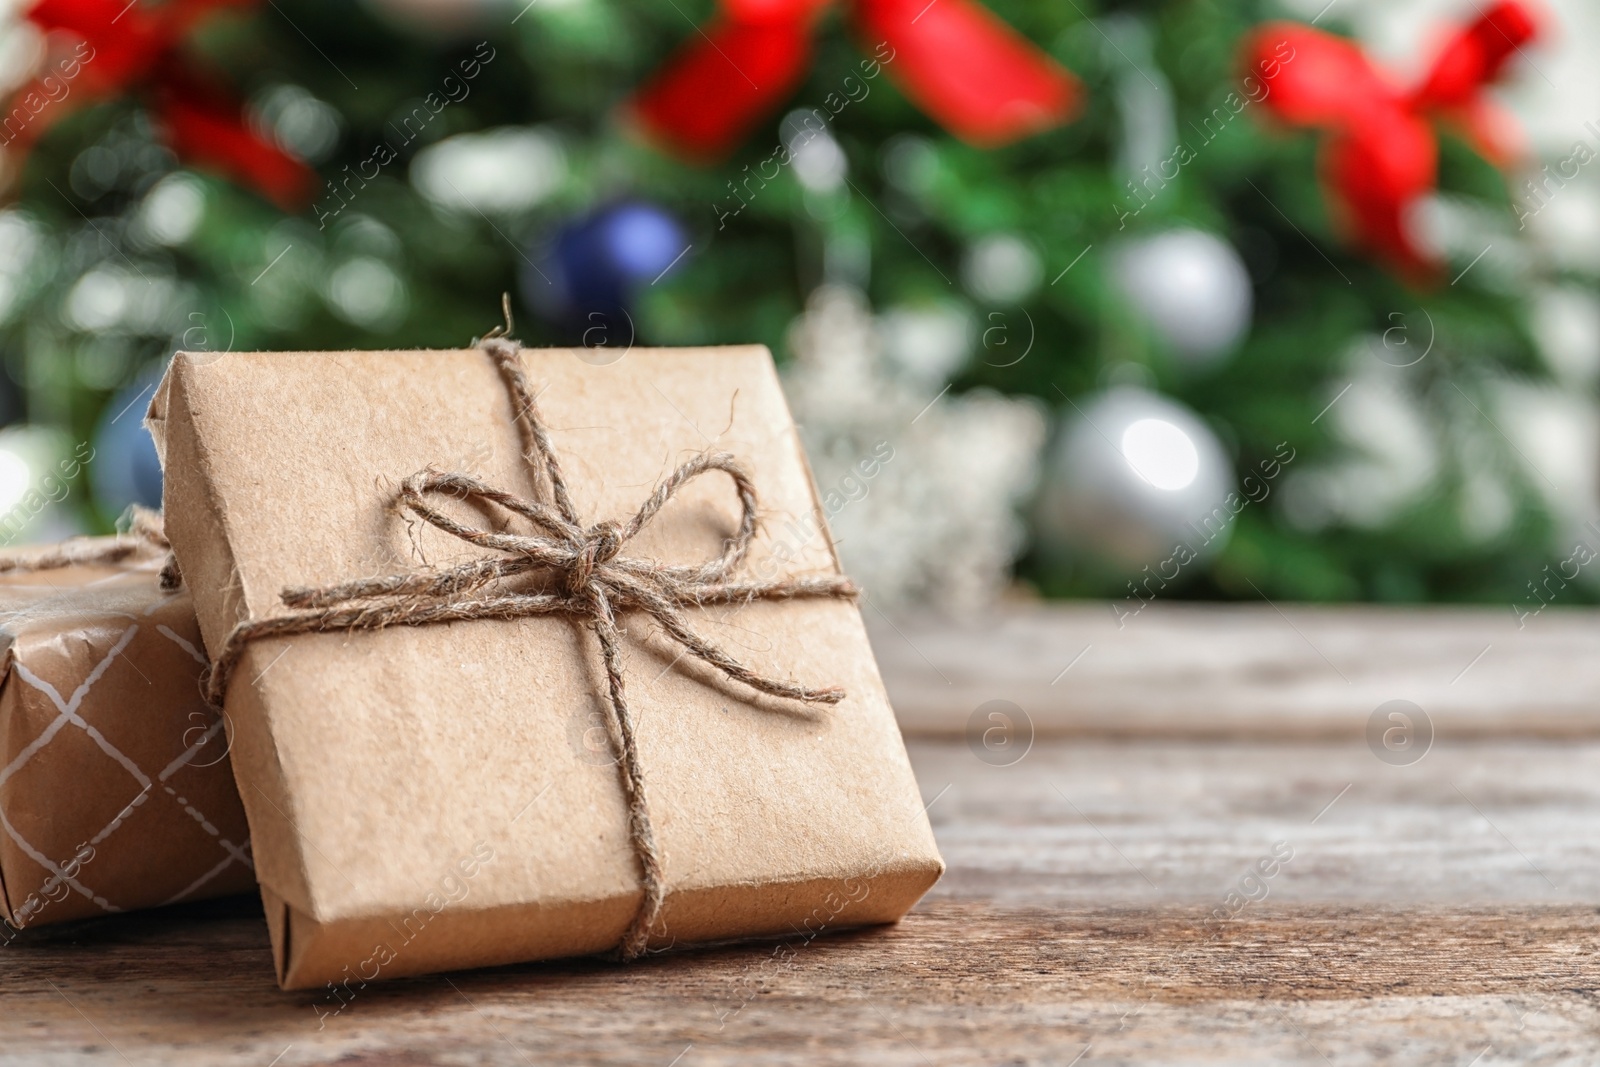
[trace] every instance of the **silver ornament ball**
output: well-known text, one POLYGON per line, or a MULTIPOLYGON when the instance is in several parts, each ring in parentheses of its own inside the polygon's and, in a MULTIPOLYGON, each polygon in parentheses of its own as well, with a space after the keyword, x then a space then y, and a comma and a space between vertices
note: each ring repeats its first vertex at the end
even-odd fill
POLYGON ((1152 236, 1133 239, 1121 246, 1113 256, 1112 279, 1117 290, 1160 339, 1184 362, 1198 367, 1216 364, 1235 347, 1250 327, 1253 303, 1251 282, 1247 268, 1232 245, 1210 233, 1191 229, 1178 229, 1152 236))
POLYGON ((1036 517, 1041 546, 1048 555, 1086 561, 1125 574, 1168 559, 1181 541, 1198 560, 1215 552, 1227 540, 1232 516, 1224 502, 1236 483, 1231 463, 1217 436, 1195 413, 1175 401, 1140 388, 1124 386, 1078 401, 1049 454, 1036 517))

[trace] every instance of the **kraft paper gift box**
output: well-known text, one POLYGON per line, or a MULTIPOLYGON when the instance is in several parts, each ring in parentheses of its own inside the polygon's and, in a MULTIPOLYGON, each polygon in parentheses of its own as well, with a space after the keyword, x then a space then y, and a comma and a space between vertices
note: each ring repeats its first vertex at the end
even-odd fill
MULTIPOLYGON (((607 678, 595 634, 583 618, 559 614, 251 640, 225 688, 234 770, 249 819, 280 984, 341 990, 379 978, 616 949, 641 909, 643 875, 606 719, 607 678)), ((844 687, 844 702, 822 707, 761 695, 703 665, 645 612, 622 613, 621 662, 666 894, 651 948, 752 936, 802 934, 899 920, 944 870, 855 602, 824 597, 688 608, 692 627, 758 673, 797 684, 844 687)), ((523 451, 508 385, 482 348, 451 351, 177 354, 153 400, 148 421, 163 457, 167 529, 213 657, 236 626, 294 614, 282 592, 496 557, 397 510, 396 487, 421 470, 462 471, 524 499, 549 498, 523 451)), ((583 524, 630 518, 669 471, 707 447, 732 454, 754 480, 761 524, 737 578, 840 574, 809 470, 767 349, 750 347, 637 350, 602 366, 585 350, 522 350, 520 358, 583 524)), ((686 486, 620 550, 626 556, 688 567, 717 557, 739 525, 740 498, 726 475, 714 471, 686 486)), ((532 533, 523 516, 461 504, 451 514, 477 529, 532 533)))
MULTIPOLYGON (((202 697, 198 682, 205 663, 190 597, 158 588, 162 554, 143 550, 121 563, 80 563, 40 570, 10 568, 55 550, 6 552, 0 573, 0 909, 9 925, 19 928, 252 890, 255 884, 245 819, 229 768, 223 723, 202 697)), ((67 542, 71 554, 85 557, 118 542, 109 538, 67 542)))

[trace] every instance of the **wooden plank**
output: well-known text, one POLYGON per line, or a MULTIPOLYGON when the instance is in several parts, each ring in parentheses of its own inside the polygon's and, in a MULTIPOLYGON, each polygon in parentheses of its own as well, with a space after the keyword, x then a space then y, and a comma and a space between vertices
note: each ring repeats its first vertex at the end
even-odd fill
POLYGON ((1218 738, 1352 738, 1361 736, 1368 718, 1379 705, 1394 699, 1412 700, 1426 712, 1440 736, 1600 737, 1600 612, 1551 609, 1522 621, 1508 608, 1412 608, 1149 604, 1138 615, 1119 617, 1109 604, 1009 607, 989 616, 959 620, 930 616, 891 618, 871 609, 867 614, 872 640, 903 727, 910 734, 961 735, 978 706, 997 698, 1018 704, 1040 735, 1218 738))
POLYGON ((1207 944, 1196 937, 1194 916, 1144 910, 1019 909, 941 901, 893 929, 822 938, 777 957, 770 946, 735 946, 649 960, 627 969, 595 962, 514 968, 395 982, 359 991, 340 1016, 320 1021, 307 994, 280 994, 272 987, 263 927, 255 918, 128 920, 92 945, 64 943, 6 971, 5 1062, 253 1065, 638 1064, 672 1065, 861 1063, 892 1065, 1003 1063, 1295 1063, 1399 1061, 1465 1064, 1489 1047, 1493 1063, 1568 1058, 1596 1051, 1594 947, 1600 927, 1593 908, 1518 908, 1494 912, 1318 909, 1262 910, 1207 944))
POLYGON ((909 747, 949 871, 932 895, 1026 906, 1216 907, 1260 857, 1293 851, 1265 887, 1271 902, 1402 907, 1521 905, 1583 906, 1600 901, 1600 743, 1500 741, 1442 742, 1413 766, 1393 766, 1380 761, 1361 743, 1132 743, 1046 739, 1010 768, 983 765, 961 741, 914 740, 909 747))
POLYGON ((100 920, 75 928, 29 934, 0 950, 0 1063, 265 1065, 794 1064, 871 1062, 885 1067, 969 1064, 1472 1062, 1591 1061, 1600 1049, 1600 858, 1588 829, 1600 818, 1600 743, 1443 743, 1411 767, 1384 765, 1360 744, 1039 742, 1013 767, 986 766, 960 741, 920 740, 911 750, 951 872, 910 919, 896 928, 662 955, 628 968, 594 961, 514 967, 370 985, 333 1017, 319 1018, 317 996, 274 989, 264 924, 253 904, 234 902, 100 920), (1294 850, 1232 919, 1207 921, 1280 841, 1294 850))

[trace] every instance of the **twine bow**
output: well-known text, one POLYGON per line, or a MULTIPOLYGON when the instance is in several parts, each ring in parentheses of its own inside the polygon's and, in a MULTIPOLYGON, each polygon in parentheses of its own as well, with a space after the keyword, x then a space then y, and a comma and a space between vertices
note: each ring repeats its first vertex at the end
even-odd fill
POLYGON ((689 654, 713 666, 724 675, 764 694, 810 703, 836 704, 846 696, 841 687, 810 688, 757 674, 696 633, 681 610, 686 607, 805 597, 853 598, 857 590, 844 577, 793 577, 770 581, 738 581, 732 577, 745 560, 757 526, 757 498, 752 479, 729 453, 701 453, 671 472, 629 521, 582 524, 522 368, 518 344, 497 331, 479 344, 501 373, 514 405, 514 417, 536 485, 548 485, 551 504, 505 492, 466 474, 425 470, 406 478, 399 488, 399 506, 422 521, 473 546, 503 554, 443 568, 350 581, 325 587, 284 589, 281 599, 295 614, 243 622, 230 633, 205 681, 207 699, 220 707, 231 675, 249 644, 261 638, 492 618, 513 619, 560 613, 586 621, 599 642, 609 689, 608 733, 617 759, 628 811, 630 840, 641 868, 643 899, 617 951, 626 960, 644 953, 665 898, 664 872, 651 821, 633 722, 627 700, 616 615, 619 610, 644 611, 689 654), (627 546, 678 491, 695 478, 717 470, 732 478, 742 510, 739 528, 717 557, 697 566, 676 566, 622 554, 627 546), (498 507, 527 519, 538 531, 530 535, 473 528, 434 508, 429 499, 438 495, 498 507), (528 589, 503 584, 526 574, 556 579, 528 589))

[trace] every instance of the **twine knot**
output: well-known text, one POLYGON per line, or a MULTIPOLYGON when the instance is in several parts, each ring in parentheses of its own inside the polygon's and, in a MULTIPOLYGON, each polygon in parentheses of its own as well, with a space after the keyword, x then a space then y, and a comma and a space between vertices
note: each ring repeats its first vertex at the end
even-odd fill
POLYGON ((520 345, 496 332, 478 345, 494 362, 511 396, 513 414, 536 485, 551 502, 508 493, 465 473, 424 470, 410 476, 399 485, 398 505, 425 523, 472 546, 498 553, 451 566, 314 587, 285 589, 280 599, 297 613, 241 622, 228 636, 204 683, 208 700, 220 707, 233 671, 251 642, 264 638, 491 618, 513 619, 560 613, 584 621, 595 634, 606 672, 608 729, 628 807, 630 841, 641 869, 641 903, 617 950, 627 960, 645 952, 665 898, 665 875, 646 800, 645 782, 627 699, 616 614, 621 609, 649 614, 672 640, 726 677, 764 694, 810 703, 837 704, 846 694, 838 687, 810 688, 753 672, 690 627, 683 608, 771 599, 855 597, 855 586, 839 576, 798 576, 769 581, 738 581, 732 576, 744 562, 757 528, 757 498, 753 480, 730 454, 705 452, 688 460, 662 481, 629 521, 602 520, 586 526, 580 520, 521 364, 520 345), (622 554, 625 547, 686 483, 713 471, 730 477, 742 510, 738 529, 716 557, 697 565, 674 565, 622 554), (535 532, 514 533, 471 526, 434 506, 436 496, 495 506, 527 521, 535 532))
POLYGON ((589 528, 568 572, 568 589, 574 595, 579 595, 589 590, 596 567, 605 565, 617 557, 624 543, 624 531, 621 525, 613 520, 602 520, 589 528))

